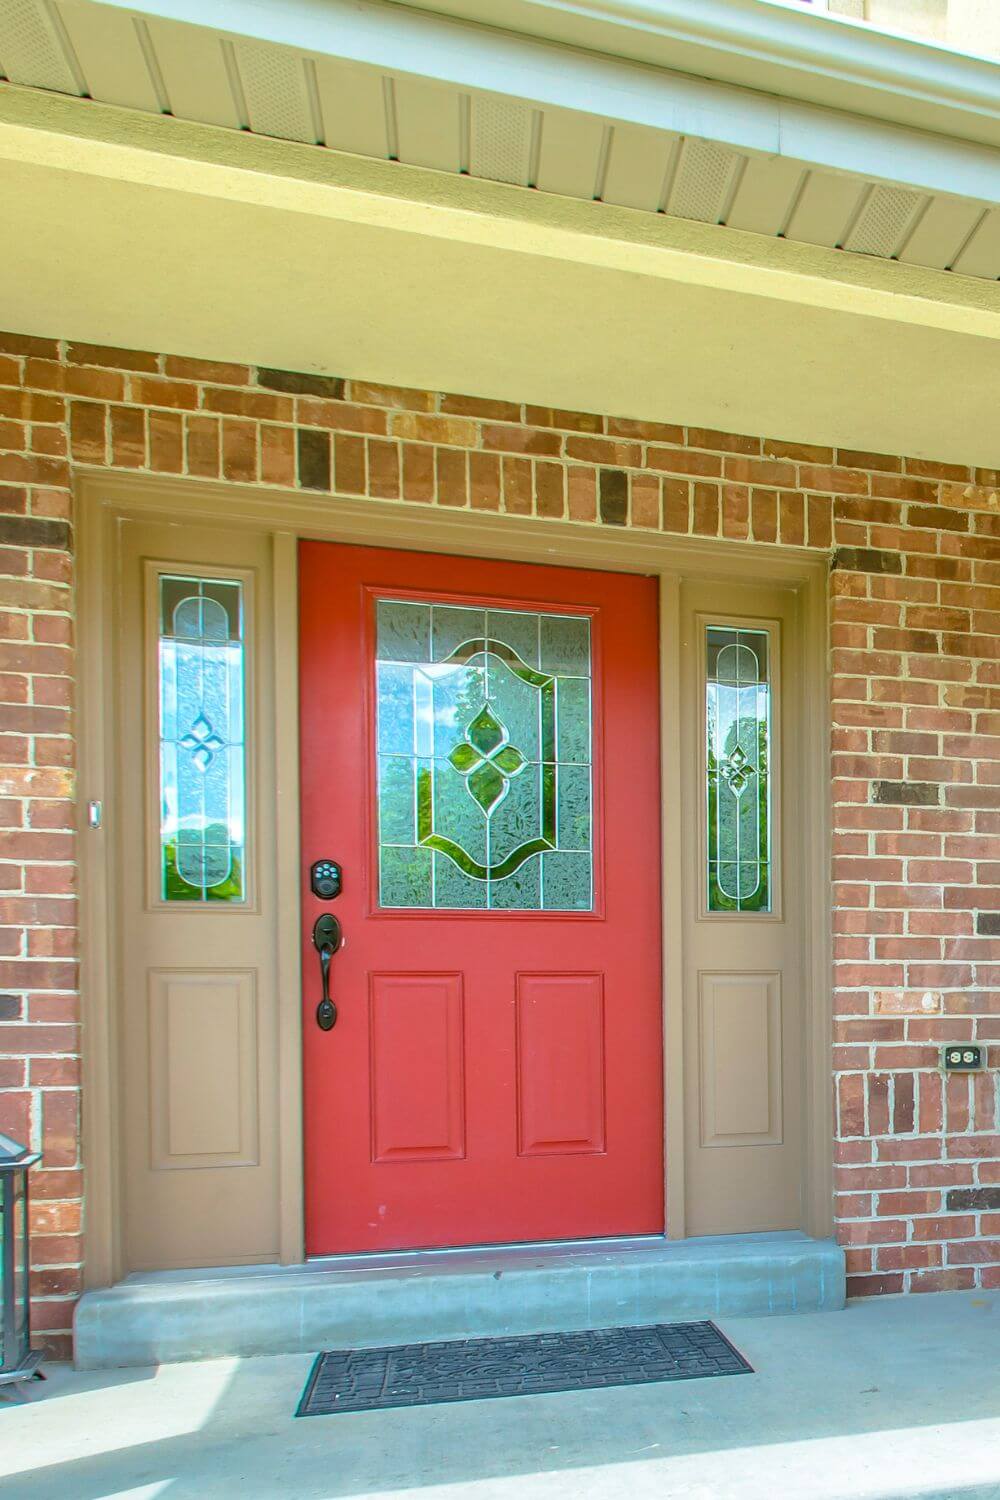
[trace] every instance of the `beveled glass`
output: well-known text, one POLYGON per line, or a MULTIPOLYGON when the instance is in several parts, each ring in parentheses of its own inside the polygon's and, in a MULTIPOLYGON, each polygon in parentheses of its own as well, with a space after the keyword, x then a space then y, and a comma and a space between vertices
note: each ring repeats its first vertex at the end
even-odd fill
POLYGON ((771 811, 770 765, 771 755, 771 721, 770 636, 767 630, 706 626, 706 823, 707 845, 706 894, 708 912, 769 912, 772 908, 771 811))
POLYGON ((159 579, 159 655, 160 897, 166 902, 242 902, 246 900, 245 841, 245 657, 243 585, 239 581, 163 575, 159 579))
POLYGON ((589 617, 383 599, 378 601, 376 654, 379 833, 379 897, 381 906, 441 909, 588 910, 593 906, 591 760, 591 645, 589 617))

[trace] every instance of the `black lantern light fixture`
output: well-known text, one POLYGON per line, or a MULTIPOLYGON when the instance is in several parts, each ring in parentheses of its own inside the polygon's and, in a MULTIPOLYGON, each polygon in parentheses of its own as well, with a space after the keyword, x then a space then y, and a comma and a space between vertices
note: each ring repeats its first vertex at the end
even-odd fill
POLYGON ((0 1131, 0 1389, 40 1374, 37 1368, 43 1358, 41 1350, 31 1350, 30 1335, 28 1209, 28 1171, 40 1158, 39 1153, 33 1153, 0 1131))

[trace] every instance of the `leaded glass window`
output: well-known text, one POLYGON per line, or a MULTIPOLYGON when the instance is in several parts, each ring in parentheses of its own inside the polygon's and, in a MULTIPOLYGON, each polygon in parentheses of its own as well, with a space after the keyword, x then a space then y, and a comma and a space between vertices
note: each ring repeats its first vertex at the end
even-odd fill
POLYGON ((588 617, 382 599, 377 602, 377 700, 380 906, 398 908, 540 910, 589 910, 593 908, 592 815, 591 637, 588 617))
POLYGON ((245 687, 243 585, 237 581, 164 575, 159 578, 160 834, 160 895, 166 902, 242 902, 246 900, 245 769, 244 701, 245 687))
POLYGON ((771 712, 770 639, 767 630, 710 626, 706 628, 707 907, 709 912, 769 912, 772 908, 771 810, 771 712))

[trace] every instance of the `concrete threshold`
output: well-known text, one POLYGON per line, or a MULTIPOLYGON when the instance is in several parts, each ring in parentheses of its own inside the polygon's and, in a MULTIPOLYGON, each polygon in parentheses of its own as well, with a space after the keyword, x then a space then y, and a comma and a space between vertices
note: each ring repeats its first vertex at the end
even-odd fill
POLYGON ((643 1324, 709 1317, 836 1310, 845 1306, 844 1252, 831 1240, 816 1240, 795 1231, 671 1241, 659 1237, 329 1258, 291 1267, 261 1266, 135 1274, 113 1287, 87 1292, 78 1304, 75 1321, 75 1359, 80 1369, 139 1366, 207 1358, 305 1352, 323 1349, 643 1324))

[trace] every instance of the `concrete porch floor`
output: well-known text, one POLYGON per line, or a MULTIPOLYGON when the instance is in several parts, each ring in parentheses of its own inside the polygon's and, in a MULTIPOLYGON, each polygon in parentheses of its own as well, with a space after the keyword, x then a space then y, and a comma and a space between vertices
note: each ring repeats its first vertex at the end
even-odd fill
POLYGON ((761 1318, 721 1318, 720 1326, 757 1368, 748 1376, 295 1420, 292 1415, 312 1360, 302 1354, 112 1371, 76 1372, 57 1366, 25 1405, 0 1404, 0 1494, 13 1500, 235 1500, 417 1497, 421 1500, 760 1500, 771 1497, 876 1500, 996 1500, 1000 1495, 1000 1293, 961 1293, 878 1299, 849 1305, 844 1312, 761 1318))

